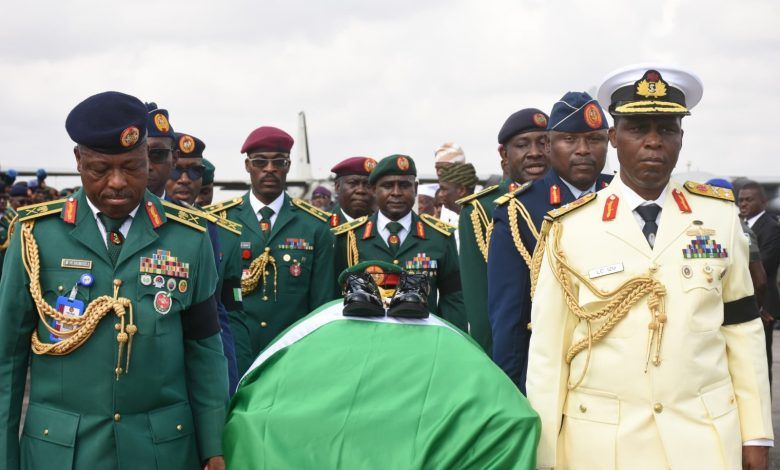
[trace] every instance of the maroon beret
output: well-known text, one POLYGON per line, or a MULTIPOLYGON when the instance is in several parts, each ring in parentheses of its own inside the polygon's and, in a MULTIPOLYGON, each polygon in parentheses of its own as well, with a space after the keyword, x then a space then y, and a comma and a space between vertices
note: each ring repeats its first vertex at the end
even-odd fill
POLYGON ((292 137, 281 129, 267 126, 263 126, 258 128, 251 132, 245 141, 241 149, 241 153, 260 152, 278 152, 289 153, 293 145, 294 141, 292 137))
POLYGON ((351 157, 342 161, 331 168, 331 172, 335 173, 337 177, 349 175, 361 175, 368 176, 376 165, 378 163, 373 158, 367 157, 351 157))

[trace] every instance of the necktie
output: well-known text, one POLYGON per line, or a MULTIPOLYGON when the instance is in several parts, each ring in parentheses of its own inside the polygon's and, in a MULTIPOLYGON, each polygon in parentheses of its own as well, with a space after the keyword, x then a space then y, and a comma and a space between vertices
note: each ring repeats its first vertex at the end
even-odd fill
POLYGON ((259 210, 261 217, 259 224, 261 230, 267 239, 269 234, 271 230, 271 218, 275 212, 271 207, 265 206, 259 210))
POLYGON ((655 239, 658 228, 656 221, 658 215, 662 208, 656 204, 641 205, 635 209, 645 223, 642 231, 646 238, 651 248, 654 246, 655 239))
POLYGON ((117 219, 111 218, 104 214, 99 213, 98 216, 106 230, 106 237, 108 254, 113 266, 115 266, 123 245, 124 238, 119 229, 124 222, 125 219, 117 219))
POLYGON ((399 234, 403 227, 400 223, 394 221, 390 221, 386 226, 387 230, 391 233, 387 241, 390 249, 393 255, 395 255, 400 245, 400 239, 399 234))

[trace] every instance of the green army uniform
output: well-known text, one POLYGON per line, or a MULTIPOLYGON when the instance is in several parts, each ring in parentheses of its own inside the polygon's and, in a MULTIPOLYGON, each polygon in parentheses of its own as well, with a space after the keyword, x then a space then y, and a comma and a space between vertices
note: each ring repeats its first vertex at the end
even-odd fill
POLYGON ((429 310, 465 331, 467 324, 459 271, 457 249, 453 235, 455 228, 427 215, 420 216, 412 211, 412 220, 410 232, 400 245, 395 256, 379 233, 377 226, 378 213, 360 218, 333 229, 336 239, 336 271, 340 272, 362 260, 382 260, 398 265, 407 272, 418 274, 427 274, 430 278, 431 291, 428 300, 429 310))
MULTIPOLYGON (((292 199, 285 193, 282 208, 271 228, 267 242, 247 194, 242 197, 205 207, 210 212, 242 225, 241 235, 237 237, 220 230, 220 243, 225 254, 239 257, 239 273, 225 271, 225 276, 240 274, 242 281, 241 291, 235 294, 241 296, 243 304, 242 310, 229 310, 230 324, 234 336, 239 376, 246 371, 259 353, 278 334, 317 307, 336 298, 336 274, 333 263, 333 239, 328 226, 329 214, 299 199, 292 199)), ((225 263, 236 265, 235 260, 225 263)))
POLYGON ((85 195, 81 190, 69 198, 22 208, 8 251, 9 263, 0 285, 0 380, 4 385, 0 393, 0 460, 4 469, 85 468, 92 470, 128 468, 147 469, 199 469, 209 457, 221 455, 221 434, 228 398, 226 366, 221 344, 213 295, 217 280, 211 245, 205 231, 205 220, 194 215, 175 212, 148 191, 144 195, 114 266, 85 195), (71 336, 64 332, 68 326, 53 318, 62 299, 69 305, 83 301, 80 320, 93 319, 76 325, 77 331, 71 336), (30 397, 23 433, 18 433, 28 362, 30 357, 30 397), (83 344, 70 344, 73 339, 86 331, 83 344), (102 303, 105 316, 98 313, 102 303))
POLYGON ((460 244, 459 260, 462 285, 469 287, 462 292, 469 328, 469 333, 488 355, 492 355, 492 340, 491 329, 487 313, 488 304, 487 267, 489 236, 492 226, 492 214, 495 207, 495 199, 509 191, 510 180, 506 178, 499 185, 495 185, 456 201, 463 206, 459 215, 458 233, 460 244))
POLYGON ((2 217, 0 217, 0 277, 2 276, 4 257, 10 241, 11 229, 12 224, 17 214, 15 210, 9 206, 4 211, 2 217))

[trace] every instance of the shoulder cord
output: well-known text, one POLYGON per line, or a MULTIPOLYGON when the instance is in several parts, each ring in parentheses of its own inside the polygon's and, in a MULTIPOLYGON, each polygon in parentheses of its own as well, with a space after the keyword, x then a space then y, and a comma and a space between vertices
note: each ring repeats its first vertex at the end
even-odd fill
POLYGON ((113 297, 104 294, 90 302, 81 316, 75 316, 64 314, 51 307, 42 296, 40 281, 40 263, 38 246, 33 234, 34 220, 21 223, 22 262, 30 280, 29 290, 36 307, 40 320, 49 332, 62 340, 56 343, 43 343, 39 340, 37 329, 31 335, 31 348, 34 353, 40 355, 46 354, 59 356, 71 353, 87 341, 94 332, 99 322, 109 311, 113 311, 120 321, 116 326, 118 347, 117 364, 115 371, 117 380, 122 372, 121 361, 124 348, 127 343, 127 351, 124 372, 128 374, 132 347, 132 339, 138 328, 133 321, 133 307, 130 299, 118 297, 121 280, 114 280, 113 297), (54 328, 49 324, 48 318, 52 318, 62 325, 73 327, 70 331, 61 331, 54 328))
POLYGON ((488 252, 490 240, 492 234, 493 226, 492 220, 488 217, 482 205, 475 199, 472 203, 474 208, 470 215, 470 219, 473 228, 477 246, 483 257, 486 263, 488 260, 488 252))
POLYGON ((349 268, 359 263, 359 253, 357 245, 356 236, 354 230, 350 230, 347 234, 347 264, 349 268))
POLYGON ((256 289, 262 275, 263 291, 263 295, 267 295, 267 279, 269 272, 266 268, 270 266, 274 272, 274 299, 276 302, 277 294, 277 289, 278 273, 275 258, 270 253, 270 248, 266 247, 264 252, 259 256, 253 260, 249 267, 249 271, 248 275, 242 277, 240 282, 241 286, 241 291, 243 295, 249 294, 256 289))
POLYGON ((539 234, 529 214, 523 205, 513 198, 507 207, 508 219, 513 240, 516 248, 524 260, 529 269, 532 269, 532 260, 531 255, 523 243, 520 232, 518 220, 518 213, 522 216, 533 236, 538 240, 539 234))
POLYGON ((571 346, 566 355, 566 363, 570 364, 576 355, 586 349, 588 354, 585 367, 580 377, 570 389, 574 389, 582 383, 589 367, 592 346, 605 337, 614 327, 643 297, 648 296, 648 305, 651 315, 651 320, 648 327, 647 357, 645 367, 646 372, 651 356, 652 346, 655 338, 655 349, 652 361, 655 366, 660 366, 660 349, 664 325, 667 320, 663 300, 666 294, 664 286, 658 281, 649 276, 641 276, 630 279, 611 291, 604 291, 597 288, 592 282, 569 265, 560 244, 563 228, 560 223, 553 223, 551 228, 553 235, 552 255, 549 259, 553 273, 563 289, 567 307, 578 319, 586 321, 589 335, 571 346), (586 312, 577 302, 577 297, 573 294, 568 273, 575 277, 598 298, 608 300, 605 306, 594 312, 586 312), (604 323, 593 333, 591 329, 591 321, 605 319, 604 323))

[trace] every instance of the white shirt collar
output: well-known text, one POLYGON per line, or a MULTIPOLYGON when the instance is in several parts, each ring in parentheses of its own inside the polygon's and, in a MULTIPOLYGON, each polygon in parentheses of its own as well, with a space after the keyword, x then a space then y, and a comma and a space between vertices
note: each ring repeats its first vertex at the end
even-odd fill
MULTIPOLYGON (((107 244, 106 238, 107 232, 102 222, 98 217, 99 209, 90 201, 89 197, 85 195, 85 198, 95 220, 103 241, 107 244)), ((120 233, 126 238, 136 214, 140 207, 139 203, 129 214, 119 229, 120 233)))
POLYGON ((567 186, 575 198, 575 199, 579 199, 583 194, 587 193, 596 192, 596 181, 588 188, 584 190, 581 190, 571 184, 563 178, 561 177, 561 181, 567 186))
POLYGON ((754 216, 747 219, 746 218, 746 222, 751 229, 758 219, 765 214, 766 210, 762 210, 762 211, 754 216))
MULTIPOLYGON (((397 221, 402 225, 404 231, 410 231, 412 220, 412 213, 411 211, 397 221)), ((386 225, 392 221, 380 211, 378 211, 377 223, 377 227, 382 230, 386 230, 386 225)))
POLYGON ((633 211, 638 207, 643 205, 656 204, 663 209, 665 200, 670 186, 671 180, 667 184, 656 200, 645 200, 625 184, 621 178, 622 188, 622 194, 628 207, 633 211))
POLYGON ((259 212, 261 208, 268 206, 275 212, 271 218, 272 225, 280 212, 283 206, 285 191, 281 192, 279 196, 273 201, 269 204, 265 204, 260 201, 254 194, 250 188, 249 195, 249 200, 252 208, 259 221, 260 217, 259 212))

